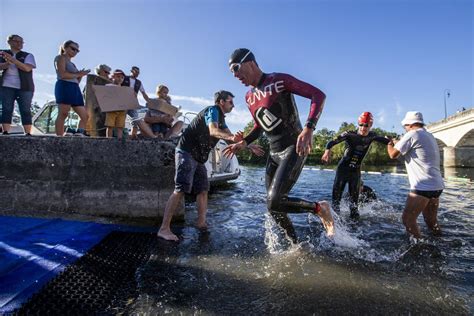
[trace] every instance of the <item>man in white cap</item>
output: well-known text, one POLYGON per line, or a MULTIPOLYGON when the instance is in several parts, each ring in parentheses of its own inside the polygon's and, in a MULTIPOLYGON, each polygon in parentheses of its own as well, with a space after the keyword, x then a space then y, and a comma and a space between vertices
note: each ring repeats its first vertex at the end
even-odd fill
POLYGON ((388 153, 391 158, 395 159, 401 156, 404 159, 409 179, 410 189, 403 214, 402 219, 408 233, 415 238, 421 238, 421 234, 417 222, 417 217, 423 212, 424 221, 431 230, 434 235, 441 236, 441 230, 438 224, 437 215, 439 204, 439 197, 444 189, 444 185, 440 170, 440 155, 437 142, 431 133, 424 128, 424 123, 422 113, 415 111, 408 111, 401 123, 404 127, 407 133, 395 145, 392 141, 387 146, 388 153))

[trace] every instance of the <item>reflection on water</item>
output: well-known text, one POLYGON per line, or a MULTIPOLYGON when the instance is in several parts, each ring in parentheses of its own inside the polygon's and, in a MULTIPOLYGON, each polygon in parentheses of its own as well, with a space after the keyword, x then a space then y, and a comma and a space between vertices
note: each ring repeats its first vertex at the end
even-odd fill
MULTIPOLYGON (((446 189, 441 198, 439 217, 444 233, 442 238, 434 238, 429 235, 424 223, 420 222, 426 240, 417 244, 411 244, 404 232, 400 217, 408 190, 408 177, 386 174, 363 174, 364 182, 376 191, 380 200, 360 207, 361 220, 357 224, 349 220, 349 208, 344 203, 336 219, 337 232, 333 240, 326 237, 317 217, 306 214, 291 214, 299 240, 299 244, 292 244, 284 233, 267 214, 265 204, 264 169, 244 167, 240 178, 233 183, 210 194, 208 219, 210 226, 209 232, 202 232, 192 227, 196 219, 195 204, 187 204, 186 226, 173 228, 180 232, 181 242, 175 243, 158 240, 152 259, 138 272, 139 298, 128 303, 126 314, 288 314, 322 314, 331 313, 360 314, 468 314, 471 307, 474 280, 473 219, 474 208, 472 182, 446 181, 446 189)), ((293 191, 295 195, 316 200, 330 200, 334 171, 305 168, 293 191)))

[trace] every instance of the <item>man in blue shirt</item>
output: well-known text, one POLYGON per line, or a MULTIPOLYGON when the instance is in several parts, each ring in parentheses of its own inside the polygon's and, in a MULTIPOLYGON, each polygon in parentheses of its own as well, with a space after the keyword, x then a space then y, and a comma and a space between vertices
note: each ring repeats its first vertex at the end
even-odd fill
POLYGON ((174 212, 185 193, 189 193, 193 192, 197 194, 196 198, 198 210, 198 214, 197 227, 203 229, 207 228, 206 218, 209 184, 207 174, 207 170, 204 164, 208 159, 209 154, 212 149, 217 143, 221 139, 231 142, 240 142, 243 138, 243 133, 239 131, 235 135, 229 130, 225 122, 225 114, 231 112, 234 107, 233 101, 234 95, 230 92, 222 90, 215 93, 214 99, 215 105, 207 107, 198 114, 184 131, 180 139, 176 148, 175 161, 176 166, 175 181, 175 189, 167 202, 163 219, 162 224, 158 233, 158 237, 168 240, 178 241, 178 237, 170 230, 170 225, 174 212))

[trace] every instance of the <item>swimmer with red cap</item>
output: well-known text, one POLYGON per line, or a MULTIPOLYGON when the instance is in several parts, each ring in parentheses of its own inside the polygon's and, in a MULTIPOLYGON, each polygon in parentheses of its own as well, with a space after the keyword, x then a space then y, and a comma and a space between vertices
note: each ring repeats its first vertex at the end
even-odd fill
POLYGON ((373 141, 377 141, 386 145, 392 140, 388 138, 380 136, 370 130, 373 124, 373 115, 369 112, 363 112, 358 119, 358 129, 355 131, 346 131, 327 143, 326 149, 321 159, 323 163, 329 163, 331 154, 331 148, 335 145, 344 141, 346 146, 343 156, 338 164, 336 175, 333 186, 332 195, 332 203, 335 211, 339 213, 341 197, 347 183, 349 187, 350 205, 350 216, 353 220, 359 218, 358 206, 361 180, 361 164, 373 141))

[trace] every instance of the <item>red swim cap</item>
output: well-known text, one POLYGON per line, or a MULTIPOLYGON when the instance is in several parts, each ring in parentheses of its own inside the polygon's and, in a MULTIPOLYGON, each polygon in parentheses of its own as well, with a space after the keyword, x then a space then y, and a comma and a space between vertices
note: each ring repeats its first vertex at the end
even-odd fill
POLYGON ((364 112, 359 116, 358 121, 358 123, 367 124, 372 124, 373 122, 373 117, 371 113, 369 112, 364 112))

